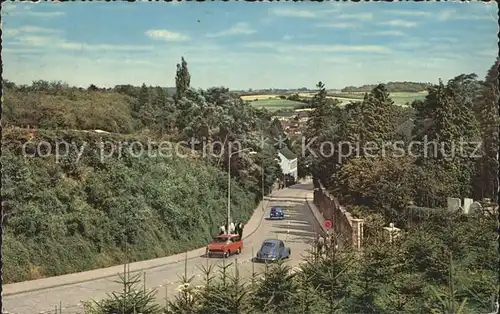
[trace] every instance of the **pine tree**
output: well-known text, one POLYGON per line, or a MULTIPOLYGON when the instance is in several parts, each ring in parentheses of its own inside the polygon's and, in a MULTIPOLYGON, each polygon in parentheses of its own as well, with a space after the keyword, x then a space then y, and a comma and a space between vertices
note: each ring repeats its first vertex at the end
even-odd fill
POLYGON ((482 151, 483 155, 478 164, 478 175, 475 186, 475 195, 477 199, 490 198, 495 201, 498 199, 498 166, 497 153, 499 149, 498 143, 499 141, 499 126, 500 122, 498 109, 499 89, 498 72, 500 65, 500 59, 498 59, 494 65, 489 69, 483 85, 480 97, 475 108, 476 115, 480 123, 480 127, 482 142, 482 151))
POLYGON ((372 142, 380 143, 392 139, 394 131, 394 127, 392 121, 393 109, 392 111, 393 102, 384 84, 379 84, 368 94, 366 94, 362 103, 361 118, 361 129, 360 139, 361 143, 372 142))
POLYGON ((307 141, 312 143, 309 147, 312 152, 305 151, 311 173, 318 178, 325 186, 329 185, 332 175, 336 168, 335 165, 335 158, 332 158, 336 150, 330 145, 321 145, 327 141, 332 142, 331 140, 335 138, 335 129, 337 109, 337 103, 328 101, 325 86, 320 80, 316 86, 318 90, 317 94, 313 97, 312 102, 313 112, 312 110, 307 125, 307 130, 306 135, 307 141))
POLYGON ((150 103, 150 97, 149 90, 145 83, 143 83, 139 91, 139 92, 135 108, 134 109, 135 112, 139 112, 145 105, 150 103))
POLYGON ((264 278, 258 285, 253 296, 253 303, 258 313, 289 313, 293 307, 292 301, 297 291, 297 285, 294 279, 295 275, 290 273, 291 268, 279 261, 279 264, 268 266, 267 264, 264 278))

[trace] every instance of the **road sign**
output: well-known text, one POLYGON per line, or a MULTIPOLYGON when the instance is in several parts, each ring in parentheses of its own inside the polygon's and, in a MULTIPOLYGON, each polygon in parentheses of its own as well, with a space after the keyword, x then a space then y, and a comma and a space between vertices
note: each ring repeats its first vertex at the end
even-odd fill
POLYGON ((332 228, 332 222, 329 220, 325 220, 323 224, 323 225, 327 230, 332 228))

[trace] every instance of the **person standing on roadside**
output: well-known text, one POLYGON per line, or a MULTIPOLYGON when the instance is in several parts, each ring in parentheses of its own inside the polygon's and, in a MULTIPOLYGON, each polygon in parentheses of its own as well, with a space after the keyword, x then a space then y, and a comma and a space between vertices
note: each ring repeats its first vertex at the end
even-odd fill
POLYGON ((317 252, 318 256, 322 256, 325 243, 325 240, 323 236, 319 235, 317 237, 317 252))
POLYGON ((241 222, 239 222, 237 226, 237 232, 240 238, 241 239, 242 239, 243 229, 243 223, 241 222))

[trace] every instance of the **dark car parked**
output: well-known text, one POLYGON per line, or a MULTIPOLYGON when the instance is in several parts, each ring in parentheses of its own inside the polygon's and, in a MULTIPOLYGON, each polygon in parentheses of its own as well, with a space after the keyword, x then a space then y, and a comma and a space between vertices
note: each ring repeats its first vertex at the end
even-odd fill
POLYGON ((253 261, 260 262, 267 262, 280 260, 288 258, 291 256, 291 248, 285 247, 285 243, 281 240, 277 239, 268 239, 263 242, 261 247, 253 261))

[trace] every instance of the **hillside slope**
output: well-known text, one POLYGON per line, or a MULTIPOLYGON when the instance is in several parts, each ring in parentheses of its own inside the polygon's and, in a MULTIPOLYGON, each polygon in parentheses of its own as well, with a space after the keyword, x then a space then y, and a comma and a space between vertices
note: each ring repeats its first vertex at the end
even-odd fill
MULTIPOLYGON (((54 155, 43 157, 23 157, 23 145, 30 137, 28 131, 19 129, 4 129, 2 164, 2 195, 7 216, 4 221, 3 274, 5 283, 15 282, 109 266, 129 260, 134 261, 164 256, 205 245, 225 218, 227 195, 227 174, 198 158, 164 157, 155 157, 144 155, 135 157, 125 149, 119 159, 116 151, 114 156, 101 160, 99 143, 107 141, 116 143, 132 139, 126 136, 66 131, 38 131, 32 141, 35 145, 27 145, 27 154, 36 153, 35 144, 45 141, 53 145, 61 141, 72 143, 68 157, 62 158, 57 163, 54 155), (81 149, 84 142, 83 154, 79 160, 76 148, 81 149)), ((255 204, 255 195, 244 190, 235 182, 231 186, 233 215, 236 220, 248 218, 255 204)), ((146 139, 138 139, 147 147, 146 139)))

